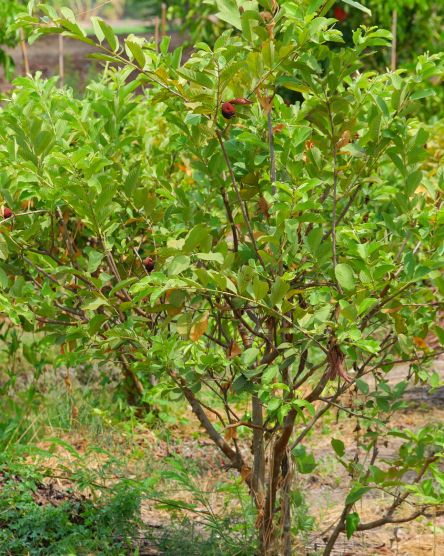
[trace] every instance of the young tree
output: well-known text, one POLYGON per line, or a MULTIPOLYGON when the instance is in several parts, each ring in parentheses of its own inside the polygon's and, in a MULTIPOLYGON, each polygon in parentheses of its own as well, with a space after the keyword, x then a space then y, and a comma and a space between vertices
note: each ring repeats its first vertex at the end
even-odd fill
MULTIPOLYGON (((436 356, 425 339, 431 329, 443 340, 443 330, 434 322, 444 289, 442 274, 442 179, 422 173, 428 134, 414 116, 420 99, 434 93, 426 84, 435 71, 435 57, 420 56, 414 74, 367 72, 361 65, 370 50, 391 40, 388 32, 362 27, 353 32, 353 47, 338 48, 343 40, 333 20, 325 17, 329 3, 218 0, 219 17, 231 26, 211 45, 199 43, 188 61, 182 62, 180 49, 169 53, 166 38, 157 54, 154 44, 130 35, 122 47, 108 24, 93 18, 100 59, 124 68, 114 76, 114 86, 94 85, 95 98, 82 102, 38 80, 20 80, 12 104, 2 112, 2 158, 8 161, 2 191, 14 215, 3 223, 4 292, 2 309, 29 327, 39 321, 54 332, 49 338, 68 346, 77 357, 119 357, 142 391, 148 375, 159 377, 158 396, 184 396, 205 431, 246 483, 257 510, 258 550, 261 555, 291 554, 291 495, 294 473, 311 472, 316 465, 303 440, 332 407, 356 417, 364 430, 357 451, 334 436, 331 447, 350 475, 350 489, 341 515, 330 531, 324 554, 329 555, 339 535, 426 515, 430 506, 444 502, 440 472, 444 432, 438 423, 417 431, 392 429, 389 418, 399 406, 407 381, 391 387, 385 375, 398 360, 410 364, 410 379, 437 382, 425 364, 436 356), (394 496, 377 520, 362 523, 354 505, 371 490, 383 488, 394 496), (402 446, 388 465, 378 460, 379 444, 385 434, 402 438, 402 446), (285 88, 302 93, 303 101, 286 106, 280 94, 285 88), (397 511, 416 495, 417 509, 400 518, 397 511), (236 435, 241 426, 251 437, 251 455, 236 435), (146 84, 144 101, 134 99, 131 91, 146 84), (33 206, 23 215, 16 207, 26 198, 33 206), (413 481, 405 482, 406 471, 413 471, 413 481), (377 386, 369 389, 369 376, 377 386)), ((31 13, 20 20, 37 35, 56 32, 93 44, 66 9, 61 17, 46 5, 42 21, 31 13)))

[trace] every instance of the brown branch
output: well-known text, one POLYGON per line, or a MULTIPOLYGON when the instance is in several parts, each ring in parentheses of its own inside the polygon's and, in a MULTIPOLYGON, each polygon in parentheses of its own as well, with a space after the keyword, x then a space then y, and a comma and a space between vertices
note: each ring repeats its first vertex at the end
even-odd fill
POLYGON ((212 408, 200 400, 200 402, 199 402, 202 406, 203 407, 215 415, 218 419, 224 428, 229 428, 230 425, 227 426, 222 416, 218 411, 213 408, 212 408))
MULTIPOLYGON (((230 461, 232 467, 236 469, 240 472, 244 466, 244 463, 239 453, 236 453, 216 430, 203 409, 201 403, 195 396, 191 389, 186 386, 182 378, 176 372, 170 372, 171 377, 181 389, 184 395, 191 407, 193 412, 210 438, 214 443, 230 461)), ((247 476, 246 481, 250 487, 250 481, 247 476)))
POLYGON ((264 430, 264 426, 259 426, 251 422, 245 421, 238 421, 238 422, 227 425, 226 428, 236 428, 242 426, 244 426, 253 429, 264 430))
POLYGON ((220 191, 225 208, 230 225, 231 230, 233 238, 233 250, 236 254, 238 252, 239 242, 238 238, 237 229, 234 220, 233 213, 230 206, 228 196, 224 187, 222 186, 220 189, 220 191))
POLYGON ((264 269, 266 268, 265 264, 259 252, 254 234, 252 229, 250 220, 247 213, 246 208, 242 199, 240 192, 228 154, 226 150, 222 135, 219 129, 216 129, 216 135, 222 151, 230 176, 232 185, 237 197, 240 209, 242 213, 245 224, 246 224, 249 236, 259 261, 264 269))
MULTIPOLYGON (((410 518, 393 518, 393 515, 397 508, 411 495, 411 491, 407 491, 401 496, 396 497, 384 516, 374 521, 358 525, 358 530, 367 530, 384 525, 388 523, 400 523, 414 519, 423 513, 424 509, 411 515, 410 518)), ((353 504, 346 505, 336 526, 328 541, 323 553, 323 556, 329 556, 340 533, 345 530, 345 522, 348 514, 353 506, 353 504)), ((427 458, 413 483, 418 483, 423 477, 429 467, 437 458, 437 456, 432 456, 427 458)))
POLYGON ((137 376, 132 369, 124 354, 121 351, 118 356, 124 370, 124 374, 131 380, 137 391, 140 396, 142 397, 144 393, 144 388, 141 382, 137 376))
POLYGON ((272 185, 272 194, 274 195, 276 191, 276 185, 275 187, 276 177, 276 163, 275 152, 274 137, 272 119, 272 103, 270 103, 269 109, 267 115, 268 140, 269 144, 270 162, 270 181, 272 185))

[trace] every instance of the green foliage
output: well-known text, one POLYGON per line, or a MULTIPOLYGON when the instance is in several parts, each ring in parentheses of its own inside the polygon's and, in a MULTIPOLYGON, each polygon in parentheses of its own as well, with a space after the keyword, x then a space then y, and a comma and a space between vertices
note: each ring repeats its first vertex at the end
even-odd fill
POLYGON ((397 11, 397 27, 398 49, 401 63, 412 62, 412 52, 437 52, 442 51, 444 43, 443 25, 444 9, 442 2, 434 0, 407 0, 397 1, 370 0, 366 3, 372 14, 367 18, 354 11, 350 11, 348 24, 353 28, 360 24, 375 24, 390 30, 392 26, 393 10, 397 11))
POLYGON ((14 69, 14 62, 11 56, 4 51, 1 46, 14 47, 18 42, 18 36, 17 32, 11 29, 11 25, 14 21, 16 16, 21 10, 21 5, 19 1, 11 0, 0 0, 0 66, 2 66, 5 73, 6 78, 9 79, 12 77, 14 69))
MULTIPOLYGON (((138 395, 146 402, 154 382, 157 397, 172 402, 180 396, 187 400, 204 429, 249 486, 259 516, 260 544, 272 542, 278 504, 289 504, 284 488, 293 462, 299 473, 311 473, 317 464, 302 441, 325 411, 356 385, 365 401, 347 409, 369 425, 361 442, 362 453, 378 455, 377 445, 386 434, 392 434, 389 416, 403 407, 404 382, 391 386, 385 375, 397 361, 406 362, 415 381, 434 382, 427 363, 436 355, 427 342, 427 334, 434 329, 443 290, 442 172, 428 172, 427 127, 419 120, 423 100, 436 93, 429 82, 440 73, 438 55, 421 55, 412 71, 380 73, 366 69, 363 62, 372 50, 391 44, 388 31, 362 26, 352 32, 350 47, 317 2, 265 2, 217 0, 218 18, 230 27, 213 44, 197 43, 190 58, 183 62, 181 49, 170 52, 165 38, 158 52, 152 42, 130 35, 122 46, 110 26, 100 19, 93 20, 99 60, 116 65, 80 99, 39 77, 16 80, 13 96, 0 115, 0 194, 15 214, 1 223, 0 255, 3 280, 0 307, 15 325, 44 333, 46 344, 60 346, 59 363, 118 360, 138 395), (252 439, 254 459, 240 451, 236 441, 238 428, 252 439), (227 122, 220 113, 221 103, 237 98, 236 117, 227 122), (300 93, 301 100, 289 106, 279 94, 283 87, 300 93), (364 386, 370 374, 376 385, 371 391, 364 386), (272 10, 273 25, 264 11, 272 10)), ((425 507, 443 503, 443 489, 425 481, 436 479, 442 456, 442 426, 409 433, 400 458, 391 462, 397 477, 381 469, 372 457, 347 461, 347 448, 335 440, 332 447, 350 475, 350 489, 342 518, 349 534, 363 526, 351 512, 354 504, 374 488, 405 493, 387 513, 389 517, 410 496, 420 497, 425 507), (409 470, 417 477, 411 484, 402 479, 409 470)), ((20 22, 32 30, 32 38, 57 32, 93 45, 68 10, 59 15, 43 5, 44 21, 31 11, 20 22)))
POLYGON ((19 465, 12 471, 3 463, 1 472, 0 508, 2 525, 0 529, 0 548, 2 553, 13 555, 33 554, 37 555, 87 553, 114 555, 131 553, 131 538, 136 537, 139 518, 140 494, 126 483, 117 484, 109 494, 105 496, 97 503, 83 497, 55 491, 41 483, 42 478, 32 466, 19 465), (45 495, 49 498, 42 504, 41 500, 45 495))
MULTIPOLYGON (((156 496, 159 509, 169 510, 176 519, 175 525, 181 530, 186 526, 193 535, 193 524, 189 521, 184 523, 181 519, 181 515, 188 512, 197 513, 208 537, 206 545, 209 554, 246 556, 255 553, 256 541, 254 534, 254 521, 257 516, 255 509, 242 481, 237 480, 230 484, 216 484, 216 493, 208 492, 201 486, 201 470, 191 462, 178 457, 167 459, 166 468, 159 473, 158 492, 156 496), (215 493, 224 498, 223 507, 215 510, 213 500, 215 493), (182 497, 191 501, 180 500, 176 496, 168 499, 168 493, 180 492, 182 497)), ((198 548, 186 543, 183 538, 179 538, 176 550, 180 548, 187 554, 194 554, 204 549, 203 538, 199 543, 198 548)), ((174 542, 175 538, 174 529, 167 531, 159 546, 166 550, 174 550, 174 542)), ((196 536, 200 538, 197 530, 196 536)))

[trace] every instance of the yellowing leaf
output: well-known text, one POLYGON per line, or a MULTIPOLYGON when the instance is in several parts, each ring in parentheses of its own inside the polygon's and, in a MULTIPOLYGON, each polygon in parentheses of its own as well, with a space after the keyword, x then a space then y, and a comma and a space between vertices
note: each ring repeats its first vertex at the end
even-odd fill
POLYGON ((237 428, 235 427, 227 427, 225 430, 224 437, 225 441, 229 442, 229 441, 233 439, 237 439, 237 428))
POLYGON ((241 469, 240 474, 242 478, 245 482, 248 482, 251 478, 252 469, 249 467, 245 465, 243 465, 241 469))
POLYGON ((423 349, 428 350, 429 348, 426 342, 422 338, 415 336, 414 335, 413 340, 414 344, 421 349, 423 349))
POLYGON ((242 351, 238 343, 234 341, 230 344, 228 355, 229 358, 232 358, 237 356, 241 354, 242 351))
POLYGON ((202 317, 201 320, 191 326, 190 335, 190 339, 195 342, 199 340, 206 331, 208 327, 208 312, 205 312, 202 317))
POLYGON ((341 137, 337 143, 336 144, 337 149, 340 149, 349 143, 350 143, 351 135, 350 131, 349 130, 345 130, 341 136, 341 137))

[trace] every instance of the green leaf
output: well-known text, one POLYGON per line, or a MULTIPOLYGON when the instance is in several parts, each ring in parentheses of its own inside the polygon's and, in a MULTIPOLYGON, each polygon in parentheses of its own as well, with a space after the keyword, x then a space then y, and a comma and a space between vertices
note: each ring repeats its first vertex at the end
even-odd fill
POLYGON ((277 84, 287 89, 298 92, 302 93, 306 93, 310 91, 310 89, 308 85, 295 78, 291 77, 282 77, 277 80, 277 84))
POLYGON ((95 34, 100 43, 102 43, 105 38, 105 36, 103 32, 99 23, 100 19, 100 18, 94 16, 90 18, 93 28, 95 34))
POLYGON ((233 391, 237 393, 246 392, 250 392, 250 393, 254 390, 254 386, 252 382, 248 380, 245 376, 241 374, 233 381, 232 386, 233 391))
POLYGON ((281 302, 285 295, 288 291, 290 287, 288 283, 283 280, 278 276, 272 286, 270 296, 270 301, 273 306, 277 305, 281 302))
POLYGON ((321 226, 317 227, 314 227, 309 233, 306 238, 307 245, 309 246, 310 250, 313 254, 316 253, 317 250, 321 243, 323 234, 323 230, 321 226))
POLYGON ((89 321, 88 326, 88 331, 90 335, 93 335, 97 333, 101 328, 103 324, 107 319, 108 317, 105 315, 101 314, 97 314, 89 321))
POLYGON ((359 3, 353 0, 342 0, 345 4, 349 5, 371 16, 372 14, 371 10, 359 3))
POLYGON ((246 366, 250 366, 253 362, 255 362, 259 354, 259 349, 254 347, 253 347, 246 350, 242 353, 241 359, 242 363, 246 366))
POLYGON ((219 19, 228 23, 232 26, 236 28, 241 31, 242 29, 242 25, 240 13, 236 0, 216 0, 216 4, 219 11, 215 14, 219 19))
POLYGON ((349 265, 345 263, 341 263, 336 265, 335 270, 335 275, 339 284, 343 288, 347 290, 353 290, 355 287, 355 283, 353 271, 349 265))
POLYGON ((0 259, 5 260, 8 258, 9 252, 7 243, 5 238, 3 237, 5 236, 0 235, 0 259))
POLYGON ((61 7, 60 10, 61 14, 71 23, 76 24, 76 21, 74 13, 70 8, 66 7, 61 7))
POLYGON ((358 501, 363 496, 369 491, 371 490, 370 487, 365 487, 358 485, 351 490, 346 499, 345 504, 347 505, 351 505, 358 501))
POLYGON ((358 306, 358 314, 360 315, 366 312, 367 311, 376 304, 378 300, 375 298, 366 298, 360 302, 358 306))
POLYGON ((346 518, 346 535, 348 539, 350 539, 356 530, 360 522, 360 517, 358 513, 354 512, 349 514, 348 514, 346 518))
POLYGON ((144 53, 140 44, 134 40, 128 40, 128 38, 125 42, 126 47, 127 47, 133 56, 138 65, 142 68, 144 68, 146 61, 144 53))
POLYGON ((433 329, 438 338, 441 345, 444 346, 444 328, 436 324, 433 329))
POLYGON ((88 254, 87 272, 92 273, 96 271, 100 264, 104 256, 103 254, 97 251, 93 250, 91 250, 88 254))
POLYGON ((188 269, 190 265, 190 257, 183 255, 181 255, 176 257, 169 263, 168 268, 167 266, 169 275, 176 275, 181 273, 188 269))
POLYGON ((411 196, 415 191, 421 182, 423 175, 421 170, 417 170, 408 175, 408 176, 406 180, 406 195, 411 196))
POLYGON ((185 239, 183 250, 187 253, 191 253, 197 246, 202 247, 211 247, 211 235, 207 225, 203 224, 198 224, 192 228, 185 239))
POLYGON ((359 391, 365 395, 367 395, 369 392, 369 384, 362 379, 360 378, 356 380, 356 385, 359 391))
POLYGON ((211 261, 216 262, 219 264, 223 264, 224 262, 224 257, 222 253, 214 252, 212 253, 196 253, 196 257, 204 261, 211 261))
POLYGON ((100 307, 104 305, 108 305, 108 303, 106 299, 99 297, 90 302, 84 305, 83 305, 82 309, 85 310, 95 310, 100 307))
POLYGON ((307 453, 305 446, 301 445, 297 445, 292 451, 292 455, 294 456, 296 463, 298 471, 302 474, 307 474, 312 472, 316 468, 317 464, 314 457, 312 453, 307 453))
POLYGON ((116 52, 117 51, 119 46, 119 42, 110 25, 109 25, 104 21, 102 19, 98 18, 98 23, 112 51, 116 52))
POLYGON ((345 453, 345 446, 344 442, 339 439, 332 438, 331 441, 332 448, 339 457, 343 457, 345 453))
POLYGON ((291 403, 292 406, 297 409, 301 416, 305 419, 305 416, 302 410, 306 409, 311 415, 313 418, 315 414, 315 409, 313 405, 309 401, 302 399, 294 399, 291 403))
POLYGON ((108 55, 100 53, 92 53, 87 55, 88 58, 104 61, 111 63, 115 63, 118 61, 115 57, 108 55))
POLYGON ((9 280, 7 275, 5 271, 0 266, 0 286, 4 289, 6 289, 7 288, 9 284, 9 280))
POLYGON ((140 163, 133 166, 130 170, 125 180, 123 188, 125 192, 128 196, 132 196, 139 183, 139 180, 141 172, 141 167, 140 163))
POLYGON ((261 281, 256 275, 254 278, 252 287, 253 289, 254 298, 258 301, 262 300, 267 294, 268 292, 268 283, 264 281, 261 281))
POLYGON ((434 89, 425 89, 414 92, 411 96, 411 100, 417 100, 431 96, 435 96, 436 93, 434 89))

